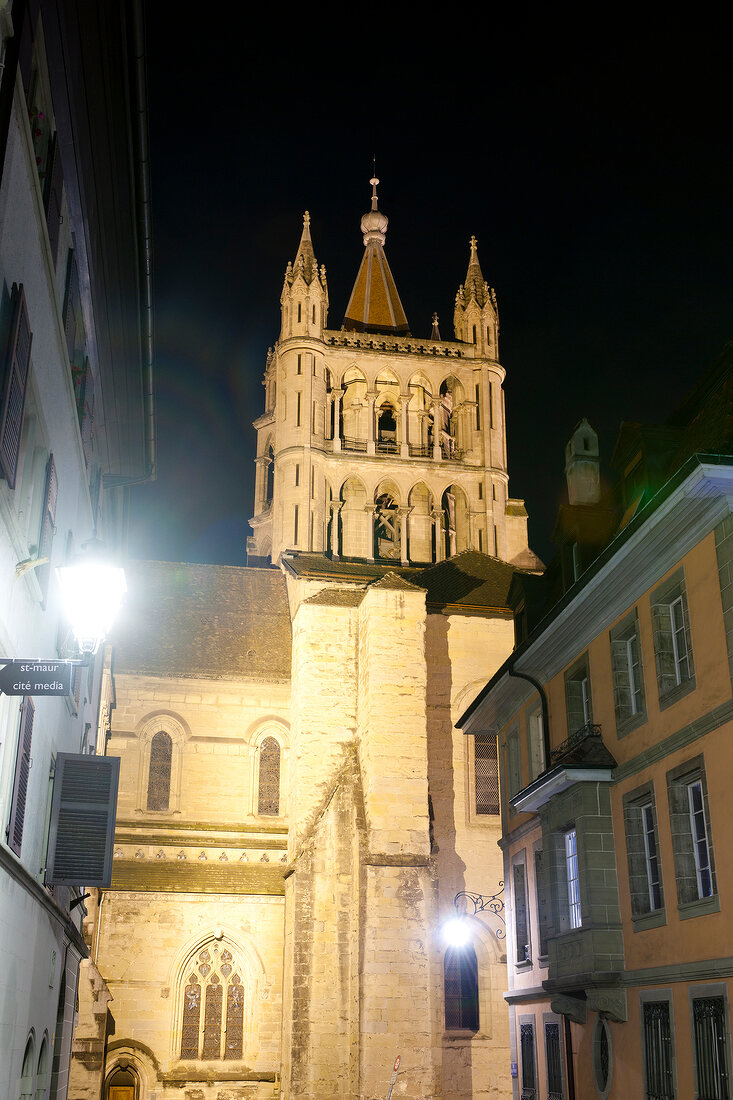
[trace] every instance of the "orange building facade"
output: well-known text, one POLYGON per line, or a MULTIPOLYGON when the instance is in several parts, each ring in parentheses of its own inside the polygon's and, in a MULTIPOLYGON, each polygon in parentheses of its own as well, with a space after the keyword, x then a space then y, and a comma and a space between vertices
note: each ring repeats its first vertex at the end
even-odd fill
POLYGON ((512 592, 518 647, 458 722, 465 734, 498 734, 501 775, 509 1005, 514 1095, 524 1100, 640 1097, 718 1099, 730 1096, 731 1048, 729 1006, 733 957, 730 946, 733 860, 725 842, 731 822, 728 786, 733 730, 732 462, 723 415, 730 387, 730 353, 711 369, 671 423, 659 429, 623 425, 613 461, 619 476, 614 498, 603 497, 591 474, 598 443, 587 422, 581 422, 567 449, 568 500, 555 531, 561 548, 557 569, 539 582, 519 579, 512 592))

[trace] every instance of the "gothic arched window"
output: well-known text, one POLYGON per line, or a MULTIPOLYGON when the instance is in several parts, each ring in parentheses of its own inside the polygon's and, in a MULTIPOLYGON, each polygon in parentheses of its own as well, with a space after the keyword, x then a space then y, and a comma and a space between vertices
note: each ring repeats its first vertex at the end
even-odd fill
POLYGON ((474 948, 470 944, 457 948, 450 948, 446 951, 444 959, 444 978, 445 1024, 446 1030, 464 1030, 477 1031, 479 1026, 478 965, 474 948))
POLYGON ((168 733, 162 730, 155 733, 151 742, 147 795, 147 810, 168 810, 170 801, 171 770, 172 762, 172 739, 168 733))
POLYGON ((258 796, 257 811, 259 815, 279 816, 280 790, 280 745, 274 737, 268 736, 262 742, 260 749, 258 783, 258 796))
POLYGON ((216 941, 201 949, 185 972, 180 1058, 186 1060, 222 1060, 241 1059, 243 1055, 244 987, 242 976, 230 951, 216 941))

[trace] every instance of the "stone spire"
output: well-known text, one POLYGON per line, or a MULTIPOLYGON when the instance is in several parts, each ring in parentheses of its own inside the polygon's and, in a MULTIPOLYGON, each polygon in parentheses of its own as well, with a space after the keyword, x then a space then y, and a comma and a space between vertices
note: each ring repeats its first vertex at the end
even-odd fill
POLYGON ((377 187, 379 181, 375 176, 370 181, 372 188, 371 209, 360 219, 365 250, 347 308, 342 328, 348 331, 365 331, 397 335, 409 333, 409 327, 384 250, 388 219, 378 208, 377 187))
POLYGON ((285 282, 290 287, 297 275, 301 275, 306 285, 310 285, 315 277, 319 277, 318 266, 314 251, 310 233, 310 212, 306 210, 303 217, 303 228, 300 242, 293 265, 289 263, 286 270, 285 282))
POLYGON ((478 243, 475 236, 471 236, 469 262, 465 282, 460 285, 456 294, 454 320, 456 339, 476 344, 481 351, 496 357, 497 353, 498 325, 498 312, 495 292, 484 279, 479 262, 477 249, 478 243))

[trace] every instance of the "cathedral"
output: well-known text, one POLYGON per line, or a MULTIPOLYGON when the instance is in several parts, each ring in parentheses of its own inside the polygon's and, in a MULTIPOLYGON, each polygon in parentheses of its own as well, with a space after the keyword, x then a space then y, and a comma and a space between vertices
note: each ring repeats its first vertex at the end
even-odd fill
POLYGON ((243 1100, 247 1098, 370 1100, 385 1097, 497 1100, 512 1094, 504 925, 499 904, 477 913, 465 893, 502 897, 497 739, 465 736, 453 725, 513 648, 514 628, 507 598, 513 575, 544 568, 528 547, 526 510, 508 491, 506 428, 496 295, 483 278, 475 238, 455 303, 454 340, 441 339, 435 317, 430 338, 412 337, 385 249, 388 219, 379 208, 375 178, 370 209, 361 220, 364 250, 342 324, 331 329, 326 271, 316 260, 307 212, 297 253, 284 272, 279 338, 265 360, 265 410, 258 418, 254 517, 245 567, 131 562, 128 603, 108 654, 97 751, 121 758, 112 886, 87 902, 86 939, 70 1095, 108 1100, 243 1100), (444 943, 443 928, 457 910, 465 913, 471 941, 460 951, 444 943))

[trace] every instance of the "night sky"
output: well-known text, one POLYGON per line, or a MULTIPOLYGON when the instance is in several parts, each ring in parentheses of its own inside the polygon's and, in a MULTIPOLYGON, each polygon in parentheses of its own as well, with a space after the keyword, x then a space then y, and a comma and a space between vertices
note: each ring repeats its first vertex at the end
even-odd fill
POLYGON ((501 29, 466 5, 423 31, 365 7, 353 32, 322 32, 320 9, 302 9, 297 37, 267 22, 249 37, 203 10, 200 28, 179 17, 170 3, 148 4, 148 71, 154 226, 158 481, 134 489, 130 550, 135 557, 242 565, 253 505, 255 418, 262 412, 264 355, 278 336, 280 292, 286 263, 295 257, 305 208, 310 209, 316 257, 327 266, 330 298, 329 327, 339 328, 363 250, 359 221, 369 204, 372 155, 376 154, 380 207, 390 218, 386 249, 413 335, 429 337, 432 312, 439 312, 442 338, 451 339, 454 295, 467 270, 469 236, 477 235, 483 275, 498 293, 501 360, 506 372, 510 494, 527 500, 531 546, 546 560, 552 552, 549 536, 563 486, 563 447, 578 419, 586 415, 601 437, 602 458, 608 459, 621 420, 663 421, 733 333, 731 96, 725 34, 684 28, 646 33, 619 22, 591 35, 584 26, 540 25, 527 8, 522 26, 501 29))

